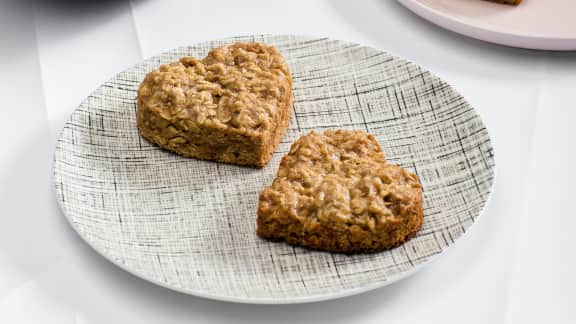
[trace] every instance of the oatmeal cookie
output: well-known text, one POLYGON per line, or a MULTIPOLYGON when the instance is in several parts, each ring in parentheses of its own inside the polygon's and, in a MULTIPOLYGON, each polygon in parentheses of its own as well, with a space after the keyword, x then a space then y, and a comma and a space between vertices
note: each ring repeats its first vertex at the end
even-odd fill
POLYGON ((257 234, 263 238, 285 241, 290 244, 321 250, 346 253, 375 252, 394 247, 411 238, 419 229, 423 220, 423 206, 422 189, 417 176, 396 165, 387 164, 384 153, 373 136, 363 131, 328 130, 321 133, 311 132, 294 142, 289 153, 283 157, 275 181, 261 193, 257 214, 257 234))
POLYGON ((165 149, 187 157, 261 167, 267 163, 289 124, 292 99, 292 80, 287 64, 278 50, 274 47, 259 43, 237 43, 211 50, 205 58, 201 60, 191 57, 185 57, 176 62, 164 65, 148 74, 140 86, 137 97, 137 125, 143 137, 165 149))

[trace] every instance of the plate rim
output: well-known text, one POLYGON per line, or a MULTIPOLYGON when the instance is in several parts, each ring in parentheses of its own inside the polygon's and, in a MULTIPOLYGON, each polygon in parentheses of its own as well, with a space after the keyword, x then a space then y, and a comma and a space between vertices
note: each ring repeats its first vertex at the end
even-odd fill
POLYGON ((417 0, 396 0, 409 10, 420 17, 440 27, 465 36, 491 43, 518 48, 537 50, 568 51, 572 51, 576 50, 576 36, 572 37, 566 36, 555 36, 540 34, 533 34, 509 32, 486 27, 475 23, 469 23, 461 19, 426 5, 417 0), (535 41, 540 41, 542 45, 529 45, 535 41))
POLYGON ((379 281, 352 288, 344 288, 338 291, 299 297, 239 297, 208 293, 201 290, 191 290, 169 285, 161 281, 146 277, 132 270, 100 250, 86 238, 82 234, 66 211, 62 201, 58 196, 57 186, 59 182, 57 178, 58 173, 56 167, 58 147, 58 143, 67 125, 82 103, 95 92, 105 83, 111 81, 118 74, 131 69, 150 59, 169 53, 177 49, 190 47, 199 44, 214 42, 229 41, 236 38, 257 37, 291 37, 301 39, 324 39, 337 42, 357 45, 386 53, 393 57, 410 63, 419 67, 447 85, 466 101, 472 110, 484 125, 490 145, 495 152, 495 147, 491 133, 477 109, 450 83, 433 73, 427 68, 410 60, 383 49, 357 42, 337 39, 329 37, 295 34, 249 34, 218 38, 196 42, 190 44, 172 48, 142 59, 136 63, 116 73, 98 86, 72 110, 58 133, 52 159, 52 189, 60 210, 68 223, 72 228, 77 236, 101 257, 126 272, 149 283, 186 295, 217 301, 244 304, 278 305, 289 304, 301 304, 327 301, 357 295, 390 285, 412 276, 426 266, 434 262, 442 254, 461 240, 469 236, 474 224, 478 221, 485 212, 487 207, 491 202, 497 178, 497 166, 495 154, 492 158, 493 162, 491 171, 493 176, 491 185, 488 191, 485 202, 470 226, 450 244, 437 253, 426 257, 425 261, 417 264, 408 270, 395 274, 384 281, 379 281))

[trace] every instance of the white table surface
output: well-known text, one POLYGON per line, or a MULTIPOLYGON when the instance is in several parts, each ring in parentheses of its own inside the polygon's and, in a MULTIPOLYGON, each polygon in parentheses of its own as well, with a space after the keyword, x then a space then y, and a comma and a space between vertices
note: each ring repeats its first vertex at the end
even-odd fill
POLYGON ((257 1, 113 0, 104 1, 6 0, 0 3, 0 202, 0 323, 407 323, 576 323, 573 306, 576 299, 576 211, 575 205, 576 162, 576 54, 527 51, 486 44, 447 32, 420 20, 392 0, 257 1), (182 295, 135 278, 98 256, 72 231, 59 210, 52 191, 51 160, 56 138, 68 115, 92 90, 115 74, 147 57, 175 47, 221 37, 262 33, 316 35, 351 41, 380 48, 417 62, 450 82, 477 108, 490 131, 496 152, 497 175, 494 195, 477 224, 444 255, 409 279, 362 295, 314 304, 273 306, 231 304, 182 295))

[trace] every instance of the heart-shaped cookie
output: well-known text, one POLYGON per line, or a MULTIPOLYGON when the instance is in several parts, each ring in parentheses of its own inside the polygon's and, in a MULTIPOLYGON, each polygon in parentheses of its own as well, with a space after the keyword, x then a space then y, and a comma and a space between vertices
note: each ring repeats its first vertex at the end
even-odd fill
POLYGON ((322 250, 348 253, 375 252, 394 247, 412 237, 419 229, 423 220, 422 189, 417 176, 396 165, 387 164, 384 154, 373 136, 363 131, 328 130, 321 133, 311 132, 294 142, 289 153, 283 157, 275 181, 260 194, 257 223, 257 233, 260 237, 285 241, 291 244, 322 250))
POLYGON ((257 43, 238 43, 211 50, 202 61, 191 57, 185 57, 176 62, 162 66, 148 74, 140 86, 137 100, 138 104, 137 121, 139 130, 143 137, 161 147, 184 156, 244 165, 262 167, 266 164, 287 128, 290 118, 292 95, 290 72, 284 59, 275 47, 257 43))

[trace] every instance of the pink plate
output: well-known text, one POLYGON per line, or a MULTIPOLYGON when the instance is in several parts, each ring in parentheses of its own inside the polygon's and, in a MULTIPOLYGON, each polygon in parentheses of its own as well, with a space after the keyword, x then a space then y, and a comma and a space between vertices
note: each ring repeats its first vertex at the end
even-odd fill
POLYGON ((576 50, 576 0, 524 0, 519 6, 510 6, 478 0, 398 0, 405 6, 420 16, 442 27, 464 35, 489 42, 516 47, 546 50, 576 50))

